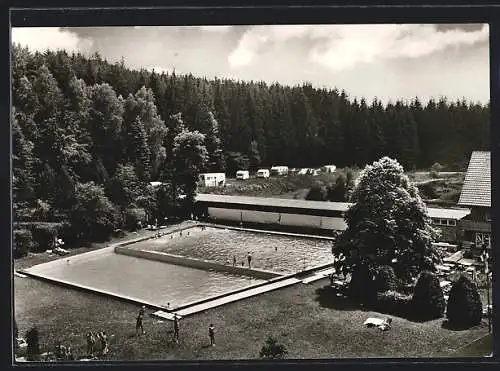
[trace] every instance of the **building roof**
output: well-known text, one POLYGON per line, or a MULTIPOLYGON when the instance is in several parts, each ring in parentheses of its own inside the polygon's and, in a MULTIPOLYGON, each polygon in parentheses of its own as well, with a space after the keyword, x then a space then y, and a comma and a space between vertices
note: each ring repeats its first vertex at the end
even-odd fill
POLYGON ((250 205, 293 208, 302 209, 337 211, 347 211, 350 205, 349 203, 313 201, 290 199, 271 198, 261 197, 239 196, 217 195, 213 194, 199 194, 195 197, 197 201, 208 202, 216 202, 237 204, 244 205, 250 205))
POLYGON ((471 156, 458 204, 465 206, 472 206, 491 207, 491 175, 490 152, 484 151, 474 151, 471 156))
MULTIPOLYGON (((234 196, 210 194, 199 194, 195 197, 197 201, 208 202, 213 202, 228 203, 244 205, 250 205, 293 208, 299 209, 320 210, 335 211, 346 212, 352 203, 313 201, 289 199, 258 197, 242 196, 234 196)), ((470 213, 470 209, 453 209, 431 208, 427 208, 428 214, 431 218, 453 219, 457 220, 462 218, 470 213)))
POLYGON ((428 207, 427 208, 428 216, 432 218, 449 219, 459 220, 470 214, 471 210, 463 208, 459 209, 432 208, 428 207))

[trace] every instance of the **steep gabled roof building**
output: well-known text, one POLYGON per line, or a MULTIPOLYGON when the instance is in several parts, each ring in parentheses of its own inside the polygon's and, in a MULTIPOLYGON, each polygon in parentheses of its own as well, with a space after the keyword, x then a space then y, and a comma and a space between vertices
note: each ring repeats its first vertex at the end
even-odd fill
POLYGON ((487 151, 474 151, 471 156, 458 204, 471 209, 471 213, 461 221, 461 227, 463 231, 463 237, 464 241, 472 242, 478 251, 484 244, 491 248, 491 154, 487 151))

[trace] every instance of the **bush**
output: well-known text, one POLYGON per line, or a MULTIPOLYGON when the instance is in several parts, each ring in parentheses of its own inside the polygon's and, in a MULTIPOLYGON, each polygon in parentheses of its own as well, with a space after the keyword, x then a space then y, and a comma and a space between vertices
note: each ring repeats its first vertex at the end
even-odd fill
POLYGON ((436 178, 440 175, 439 174, 443 167, 442 165, 436 162, 431 167, 430 171, 430 175, 432 178, 436 178))
POLYGON ((354 299, 362 303, 367 304, 375 304, 377 297, 377 291, 374 278, 376 273, 374 269, 365 263, 360 263, 354 267, 350 284, 349 285, 349 295, 354 299))
POLYGON ((260 357, 266 359, 283 359, 287 357, 288 351, 284 345, 277 342, 277 340, 272 337, 268 337, 265 343, 262 347, 260 351, 260 357))
POLYGON ((145 225, 146 219, 146 211, 142 208, 130 208, 125 210, 125 227, 130 230, 136 230, 139 221, 144 225, 145 225))
POLYGON ((26 334, 27 349, 26 352, 26 359, 29 361, 34 361, 38 360, 40 355, 39 342, 39 335, 38 331, 36 327, 32 327, 26 334))
POLYGON ((391 290, 377 294, 377 300, 376 307, 377 311, 384 313, 405 317, 411 312, 411 306, 412 296, 399 293, 391 290))
POLYGON ((430 183, 426 183, 418 184, 417 187, 422 197, 428 199, 435 199, 439 198, 439 194, 437 192, 435 182, 428 182, 430 183))
POLYGON ((327 198, 327 190, 323 183, 321 182, 315 182, 307 194, 305 199, 307 200, 316 201, 325 201, 327 198))
POLYGON ((439 318, 443 316, 446 305, 443 292, 438 279, 435 274, 428 272, 422 272, 419 277, 415 286, 411 305, 412 307, 412 314, 417 318, 423 320, 429 320, 439 318))
POLYGON ((13 236, 14 240, 13 249, 13 255, 15 259, 20 258, 27 255, 28 252, 34 249, 35 245, 31 231, 26 229, 18 229, 14 231, 13 236))
POLYGON ((37 244, 36 251, 41 252, 53 247, 54 237, 58 235, 59 230, 61 227, 61 223, 35 223, 33 230, 33 237, 37 244))
POLYGON ((385 265, 378 268, 375 280, 375 285, 378 293, 379 292, 393 291, 397 290, 398 285, 396 276, 393 267, 385 265))
POLYGON ((54 238, 56 235, 60 235, 60 232, 66 227, 66 223, 54 222, 20 222, 15 224, 15 228, 20 230, 25 229, 31 232, 34 244, 33 251, 42 252, 49 248, 51 248, 53 244, 54 238))
POLYGON ((480 323, 482 316, 482 302, 476 285, 466 276, 462 275, 453 284, 450 290, 447 306, 447 318, 450 323, 451 324, 457 327, 471 327, 480 323))

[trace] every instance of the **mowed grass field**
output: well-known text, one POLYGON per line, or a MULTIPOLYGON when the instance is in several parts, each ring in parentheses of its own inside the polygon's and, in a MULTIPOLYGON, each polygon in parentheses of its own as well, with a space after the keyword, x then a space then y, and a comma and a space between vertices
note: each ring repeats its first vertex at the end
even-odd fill
MULTIPOLYGON (((139 306, 106 297, 65 288, 29 278, 15 277, 15 315, 22 337, 33 324, 39 328, 41 352, 51 351, 58 342, 71 346, 76 358, 84 357, 86 349, 85 332, 106 330, 109 338, 110 354, 98 359, 120 360, 230 360, 258 358, 260 349, 269 334, 288 347, 289 358, 296 359, 379 357, 434 357, 459 356, 462 348, 487 334, 487 325, 483 324, 465 331, 453 331, 443 327, 443 319, 422 323, 411 322, 405 319, 394 317, 392 329, 386 332, 363 326, 363 322, 371 316, 386 317, 381 314, 365 310, 345 299, 335 297, 328 287, 328 279, 318 281, 309 285, 299 284, 205 311, 182 319, 180 323, 180 345, 172 343, 172 323, 159 321, 147 315, 144 322, 146 335, 135 337, 135 319, 139 306), (216 326, 216 347, 209 347, 208 328, 211 322, 216 326)), ((492 348, 486 345, 467 350, 466 356, 477 356, 489 354, 492 348)))

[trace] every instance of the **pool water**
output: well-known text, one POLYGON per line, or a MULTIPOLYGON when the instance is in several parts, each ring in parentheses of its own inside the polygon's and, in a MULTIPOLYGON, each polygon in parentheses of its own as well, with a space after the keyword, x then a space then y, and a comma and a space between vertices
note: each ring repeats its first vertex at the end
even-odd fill
POLYGON ((285 274, 294 273, 323 264, 327 264, 333 262, 331 251, 332 242, 328 240, 323 240, 301 237, 295 237, 259 232, 254 232, 208 227, 204 229, 200 227, 194 227, 183 231, 165 235, 157 239, 149 240, 126 246, 130 248, 164 252, 189 257, 214 261, 224 264, 228 262, 233 265, 233 256, 235 256, 239 266, 243 264, 247 266, 247 255, 250 251, 252 257, 252 267, 259 268, 285 274))
POLYGON ((74 284, 90 287, 96 290, 103 290, 111 293, 136 299, 160 306, 166 306, 169 302, 172 309, 182 305, 216 295, 247 287, 265 281, 249 277, 233 275, 218 272, 202 270, 155 261, 122 255, 109 252, 86 257, 74 257, 70 259, 62 259, 50 263, 38 265, 27 270, 32 273, 37 273, 56 280, 62 280, 74 284))

